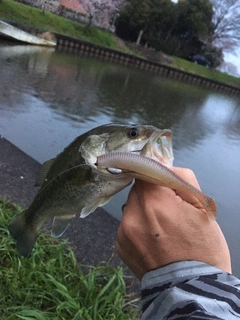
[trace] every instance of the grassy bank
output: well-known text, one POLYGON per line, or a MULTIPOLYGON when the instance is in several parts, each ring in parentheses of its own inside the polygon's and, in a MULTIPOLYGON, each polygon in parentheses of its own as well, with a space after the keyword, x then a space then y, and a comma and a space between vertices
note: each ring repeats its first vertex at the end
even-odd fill
POLYGON ((92 26, 88 28, 84 25, 62 17, 58 16, 46 11, 43 14, 42 10, 16 2, 12 0, 3 0, 0 4, 0 19, 42 29, 42 30, 47 31, 54 32, 73 37, 88 41, 104 46, 112 48, 117 49, 119 48, 119 44, 115 37, 110 33, 102 31, 97 28, 92 26))
POLYGON ((235 86, 240 87, 240 78, 234 77, 227 74, 214 69, 205 67, 180 58, 175 58, 172 66, 178 69, 179 69, 198 75, 217 81, 231 85, 235 86))
POLYGON ((205 67, 177 57, 171 56, 166 55, 160 52, 158 53, 151 50, 146 51, 146 48, 139 48, 132 44, 130 46, 133 52, 137 53, 159 63, 167 65, 177 69, 208 78, 213 80, 232 85, 240 87, 240 78, 234 77, 227 74, 214 69, 205 67))
POLYGON ((138 312, 137 308, 133 306, 133 301, 129 301, 126 291, 122 267, 112 268, 106 263, 95 267, 78 265, 74 253, 68 243, 64 240, 59 240, 46 236, 43 232, 39 237, 31 258, 25 259, 19 256, 16 251, 14 242, 8 233, 7 226, 14 216, 21 211, 20 207, 14 205, 5 199, 0 199, 0 314, 0 318, 5 320, 16 319, 32 320, 35 319, 43 320, 78 319, 90 320, 113 319, 125 320, 135 319, 138 312))
MULTIPOLYGON (((93 43, 130 53, 135 52, 134 53, 143 57, 148 57, 148 54, 137 48, 134 50, 130 49, 121 41, 111 33, 100 30, 97 28, 92 26, 88 28, 84 25, 47 12, 43 13, 42 10, 21 4, 12 0, 2 0, 0 3, 0 18, 11 22, 15 22, 33 27, 36 27, 46 31, 54 32, 92 42, 93 43)), ((204 77, 224 83, 240 87, 240 79, 210 68, 207 68, 176 57, 171 57, 168 59, 161 59, 161 56, 157 62, 164 64, 170 65, 170 66, 184 71, 203 76, 204 77), (166 60, 170 60, 167 63, 166 60)))

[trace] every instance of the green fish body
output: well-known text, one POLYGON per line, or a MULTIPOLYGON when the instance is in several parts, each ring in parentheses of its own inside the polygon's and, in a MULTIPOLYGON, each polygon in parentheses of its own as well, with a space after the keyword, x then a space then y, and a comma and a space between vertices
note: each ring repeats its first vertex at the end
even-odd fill
POLYGON ((133 178, 131 175, 117 174, 113 174, 111 170, 105 171, 98 170, 97 161, 98 156, 115 152, 136 153, 140 154, 148 145, 148 149, 143 153, 152 155, 151 148, 151 139, 158 137, 164 143, 158 144, 157 157, 165 163, 171 163, 173 158, 172 155, 171 132, 168 130, 161 130, 149 125, 135 126, 112 124, 101 126, 89 131, 78 137, 55 158, 50 160, 43 164, 36 182, 40 189, 30 206, 9 225, 9 232, 16 241, 16 246, 18 251, 22 256, 27 257, 30 255, 37 237, 38 231, 44 222, 49 219, 54 217, 52 232, 53 236, 58 237, 63 234, 72 218, 79 213, 81 217, 85 217, 92 212, 98 207, 103 205, 109 201, 112 196, 130 184, 133 178))

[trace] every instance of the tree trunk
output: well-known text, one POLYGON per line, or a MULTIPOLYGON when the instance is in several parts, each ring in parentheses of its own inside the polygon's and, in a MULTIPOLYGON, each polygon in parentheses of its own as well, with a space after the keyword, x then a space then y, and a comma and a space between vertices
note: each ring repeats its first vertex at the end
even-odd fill
POLYGON ((93 16, 90 12, 89 16, 89 20, 86 26, 86 30, 87 29, 92 25, 93 16))
POLYGON ((42 13, 45 13, 45 10, 46 0, 43 0, 42 3, 42 13))
POLYGON ((140 30, 136 43, 137 46, 140 44, 141 40, 144 30, 140 30))

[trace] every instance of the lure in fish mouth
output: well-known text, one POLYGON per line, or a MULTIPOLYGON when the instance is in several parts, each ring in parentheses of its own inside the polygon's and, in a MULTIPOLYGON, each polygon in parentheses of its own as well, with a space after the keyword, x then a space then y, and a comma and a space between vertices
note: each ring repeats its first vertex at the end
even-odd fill
POLYGON ((96 209, 109 201, 114 195, 127 186, 136 178, 155 183, 177 190, 183 191, 198 199, 206 209, 207 214, 212 218, 216 218, 216 209, 214 201, 179 177, 170 170, 173 161, 172 140, 172 134, 170 130, 163 130, 147 125, 128 125, 110 124, 95 128, 78 137, 55 158, 44 163, 39 173, 36 184, 40 189, 28 209, 18 216, 11 223, 8 227, 11 235, 15 239, 18 252, 26 258, 30 255, 36 240, 38 232, 44 222, 50 218, 54 218, 52 230, 52 236, 57 237, 62 236, 70 222, 75 215, 80 214, 80 217, 85 217, 96 209))
POLYGON ((99 156, 96 164, 100 170, 106 170, 113 174, 121 174, 128 175, 135 178, 163 186, 168 187, 176 191, 184 191, 181 194, 183 200, 189 200, 189 196, 191 196, 193 200, 197 198, 202 205, 210 219, 215 220, 216 218, 216 205, 213 199, 209 197, 176 174, 169 168, 161 163, 153 159, 149 158, 144 155, 140 154, 124 153, 112 153, 99 156))
POLYGON ((196 198, 201 203, 207 214, 210 219, 215 220, 216 218, 216 205, 213 199, 209 197, 173 172, 170 168, 172 165, 173 156, 172 149, 172 142, 171 144, 171 148, 169 148, 169 141, 171 141, 171 131, 164 129, 161 135, 152 135, 139 153, 110 153, 98 156, 96 164, 99 170, 105 170, 116 175, 124 175, 168 187, 176 191, 181 192, 181 197, 187 201, 191 196, 194 203, 196 198))

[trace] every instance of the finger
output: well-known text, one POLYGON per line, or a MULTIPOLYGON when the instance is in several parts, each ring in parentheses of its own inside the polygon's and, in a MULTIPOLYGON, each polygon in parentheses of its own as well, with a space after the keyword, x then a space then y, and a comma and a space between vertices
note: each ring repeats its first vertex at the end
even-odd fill
POLYGON ((135 180, 135 188, 134 190, 135 192, 141 207, 145 209, 145 205, 149 210, 148 206, 153 204, 160 205, 167 205, 168 200, 169 201, 178 202, 178 197, 176 197, 176 195, 175 191, 167 187, 165 187, 147 182, 139 180, 135 180), (175 199, 172 198, 177 198, 175 199))
MULTIPOLYGON (((178 167, 172 167, 172 171, 173 171, 179 176, 186 181, 196 188, 201 191, 201 189, 197 179, 195 175, 192 170, 178 167)), ((183 191, 176 191, 176 194, 180 196, 183 200, 192 205, 196 208, 201 210, 204 214, 206 214, 207 207, 202 204, 204 203, 197 198, 199 197, 191 196, 193 195, 189 192, 183 191)), ((206 202, 211 200, 209 197, 208 201, 206 197, 206 202)))
MULTIPOLYGON (((165 207, 164 213, 172 210, 172 208, 186 204, 193 206, 197 209, 200 209, 205 216, 206 213, 202 203, 190 192, 186 191, 178 191, 168 188, 138 180, 136 180, 135 185, 135 191, 141 208, 143 213, 147 212, 150 214, 160 210, 165 207)), ((178 168, 181 170, 175 170, 182 173, 181 175, 193 185, 197 188, 199 185, 195 176, 191 170, 182 169, 178 168)))
MULTIPOLYGON (((136 191, 138 194, 140 199, 142 193, 147 192, 148 195, 150 192, 153 197, 154 193, 156 193, 160 199, 162 195, 164 197, 166 192, 172 192, 170 191, 166 191, 166 189, 167 188, 161 187, 159 186, 161 185, 153 184, 148 182, 140 181, 136 178, 136 191)), ((199 184, 195 175, 192 170, 184 168, 176 167, 172 167, 171 170, 181 178, 199 190, 201 190, 199 184)), ((193 198, 192 197, 188 197, 188 195, 185 196, 185 192, 180 192, 176 192, 179 196, 183 195, 187 202, 188 202, 189 198, 193 198)), ((170 190, 168 187, 167 189, 170 190)), ((174 192, 176 191, 175 189, 174 192)))
POLYGON ((192 185, 200 190, 200 186, 196 177, 194 173, 191 169, 178 167, 171 167, 171 170, 183 179, 192 185))

